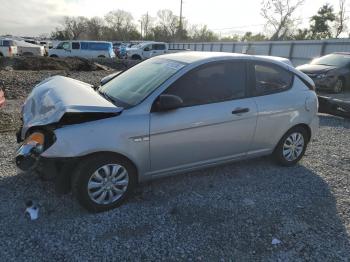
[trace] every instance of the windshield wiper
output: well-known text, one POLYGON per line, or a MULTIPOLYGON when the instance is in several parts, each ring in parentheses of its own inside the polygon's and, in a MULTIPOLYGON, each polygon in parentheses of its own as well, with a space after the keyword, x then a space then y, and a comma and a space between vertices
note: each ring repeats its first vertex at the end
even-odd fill
POLYGON ((98 90, 97 92, 103 97, 107 100, 111 102, 115 105, 118 106, 116 103, 115 99, 111 96, 104 92, 98 90))

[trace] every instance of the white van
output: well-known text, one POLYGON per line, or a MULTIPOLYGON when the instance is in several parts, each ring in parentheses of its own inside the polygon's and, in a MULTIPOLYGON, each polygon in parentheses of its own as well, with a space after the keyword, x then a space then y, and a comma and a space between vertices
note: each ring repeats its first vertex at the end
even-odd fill
POLYGON ((72 57, 74 56, 88 58, 114 58, 115 54, 113 50, 113 46, 111 42, 97 41, 60 41, 57 46, 49 50, 49 57, 72 57))

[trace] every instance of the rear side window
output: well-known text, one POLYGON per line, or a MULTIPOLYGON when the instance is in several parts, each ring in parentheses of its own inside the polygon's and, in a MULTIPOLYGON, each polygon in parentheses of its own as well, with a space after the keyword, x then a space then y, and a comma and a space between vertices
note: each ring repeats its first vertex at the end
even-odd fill
POLYGON ((246 89, 246 71, 244 62, 227 62, 223 63, 215 63, 203 66, 187 73, 170 86, 165 93, 168 94, 176 95, 182 98, 184 106, 192 106, 226 101, 244 97, 246 89))
POLYGON ((14 46, 14 42, 9 40, 3 40, 3 41, 2 45, 5 46, 14 46))
POLYGON ((279 92, 289 89, 291 87, 293 80, 293 74, 290 72, 276 65, 265 63, 258 63, 254 65, 255 79, 255 95, 262 95, 279 92))
POLYGON ((88 44, 88 49, 93 50, 110 50, 108 49, 112 46, 108 43, 99 43, 91 42, 89 43, 88 44))
POLYGON ((78 42, 72 42, 72 49, 80 49, 80 43, 78 42))
POLYGON ((165 50, 165 45, 163 44, 154 44, 153 46, 153 50, 165 50))

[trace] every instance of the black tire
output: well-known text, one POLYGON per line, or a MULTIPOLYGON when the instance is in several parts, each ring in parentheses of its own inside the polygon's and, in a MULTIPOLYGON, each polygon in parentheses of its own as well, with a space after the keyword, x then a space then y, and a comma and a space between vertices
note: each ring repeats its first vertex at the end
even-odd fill
POLYGON ((273 153, 274 158, 278 164, 282 165, 283 166, 292 166, 296 164, 303 156, 307 147, 308 141, 309 143, 309 138, 308 133, 305 127, 299 126, 297 126, 292 128, 281 138, 273 153), (300 153, 296 153, 297 156, 294 160, 294 154, 290 159, 286 159, 288 158, 284 153, 284 145, 288 146, 289 143, 290 142, 286 140, 292 136, 292 134, 297 134, 301 135, 304 142, 303 145, 302 149, 300 153))
POLYGON ((0 53, 0 57, 3 57, 3 55, 4 54, 0 53))
MULTIPOLYGON (((117 207, 121 205, 127 198, 137 182, 137 173, 135 168, 132 163, 126 159, 113 154, 107 153, 99 153, 101 154, 96 154, 86 157, 78 168, 76 172, 72 178, 72 189, 73 193, 81 205, 89 211, 94 213, 106 211, 117 207), (128 183, 125 191, 119 198, 114 201, 110 203, 101 204, 96 202, 90 197, 89 192, 92 194, 97 193, 97 191, 101 191, 103 193, 98 194, 100 198, 104 192, 99 189, 94 192, 89 191, 88 188, 89 181, 93 178, 93 174, 104 166, 112 164, 117 164, 126 169, 128 177, 128 183)), ((106 199, 107 195, 105 195, 104 200, 106 199)), ((106 183, 104 182, 97 182, 100 183, 106 183)), ((103 176, 107 174, 102 175, 103 176)))
POLYGON ((141 57, 138 55, 134 55, 130 58, 133 60, 141 60, 141 57))
POLYGON ((345 86, 345 82, 344 79, 340 78, 338 78, 333 88, 333 92, 335 93, 339 93, 343 92, 345 86))
POLYGON ((58 56, 56 55, 50 55, 51 58, 58 58, 58 56))

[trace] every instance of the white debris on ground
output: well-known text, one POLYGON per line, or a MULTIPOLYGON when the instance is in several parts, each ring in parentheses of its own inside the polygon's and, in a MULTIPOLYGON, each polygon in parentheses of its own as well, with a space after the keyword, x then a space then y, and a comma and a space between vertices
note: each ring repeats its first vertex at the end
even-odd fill
POLYGON ((279 239, 275 238, 273 238, 271 243, 272 245, 276 245, 281 244, 281 241, 279 239))

